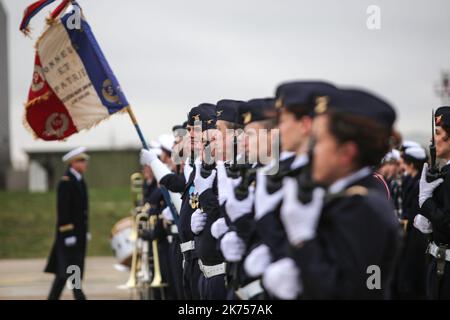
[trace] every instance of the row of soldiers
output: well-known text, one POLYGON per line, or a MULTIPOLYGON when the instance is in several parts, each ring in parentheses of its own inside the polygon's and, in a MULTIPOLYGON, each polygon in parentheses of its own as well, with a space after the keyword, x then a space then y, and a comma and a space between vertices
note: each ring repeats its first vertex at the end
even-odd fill
MULTIPOLYGON (((155 228, 139 235, 146 241, 158 240, 158 250, 164 282, 168 283, 166 297, 170 299, 395 299, 450 299, 450 172, 450 106, 436 109, 430 165, 425 150, 420 145, 401 140, 394 127, 396 113, 390 104, 375 94, 362 90, 335 86, 331 83, 298 81, 281 84, 276 90, 275 97, 245 101, 225 99, 213 104, 203 103, 190 109, 185 124, 173 126, 174 140, 167 136, 160 141, 161 148, 142 149, 140 156, 145 178, 144 195, 150 215, 158 217, 155 228), (435 155, 445 163, 441 169, 435 164, 435 155)), ((67 278, 66 267, 75 263, 83 270, 86 242, 88 205, 86 187, 82 175, 86 169, 87 156, 83 150, 75 150, 64 156, 70 167, 58 186, 58 218, 55 242, 46 271, 56 273, 49 299, 58 299, 67 278)), ((74 288, 75 298, 85 298, 80 288, 74 288)))
POLYGON ((189 111, 186 123, 173 128, 176 139, 174 145, 163 148, 162 157, 153 149, 141 151, 141 161, 147 172, 154 171, 149 180, 149 199, 152 208, 159 212, 170 240, 166 249, 166 275, 172 287, 171 297, 189 299, 346 299, 426 298, 437 299, 450 298, 450 249, 450 180, 447 175, 450 158, 450 107, 441 107, 436 112, 436 155, 448 163, 440 170, 428 167, 426 151, 418 144, 407 142, 399 143, 399 135, 393 128, 397 114, 389 103, 372 93, 362 90, 338 87, 327 82, 291 82, 280 85, 276 90, 275 98, 256 99, 241 101, 225 99, 214 104, 202 103, 189 111), (179 211, 168 207, 160 193, 151 200, 161 187, 181 196, 182 202, 179 211), (236 148, 236 141, 243 141, 244 148, 236 148), (189 138, 179 136, 184 128, 189 138), (195 139, 199 131, 202 139, 195 139), (258 151, 255 159, 252 149, 258 151))

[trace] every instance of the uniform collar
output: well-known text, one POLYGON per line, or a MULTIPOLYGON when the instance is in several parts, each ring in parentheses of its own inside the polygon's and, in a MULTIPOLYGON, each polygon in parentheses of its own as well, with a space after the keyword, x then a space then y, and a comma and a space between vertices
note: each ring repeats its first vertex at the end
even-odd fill
POLYGON ((77 171, 71 167, 70 166, 69 170, 74 176, 77 180, 77 181, 81 181, 82 179, 82 175, 77 171))
POLYGON ((332 184, 329 188, 329 193, 338 193, 342 191, 348 186, 357 181, 371 174, 371 170, 370 167, 363 167, 363 168, 343 178, 339 179, 332 184))
POLYGON ((292 163, 291 165, 291 169, 296 169, 300 167, 304 166, 309 163, 309 158, 307 154, 303 154, 296 156, 296 157, 292 163))
POLYGON ((450 159, 447 163, 447 165, 450 165, 450 159))

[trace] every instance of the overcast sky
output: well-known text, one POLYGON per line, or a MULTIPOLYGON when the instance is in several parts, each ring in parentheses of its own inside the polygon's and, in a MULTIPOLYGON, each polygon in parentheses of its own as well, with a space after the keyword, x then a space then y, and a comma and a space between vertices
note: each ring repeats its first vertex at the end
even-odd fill
MULTIPOLYGON (((394 104, 398 112, 397 127, 407 136, 428 135, 430 110, 440 104, 433 87, 439 83, 441 70, 450 68, 450 0, 417 1, 407 0, 366 1, 362 0, 226 0, 128 0, 78 0, 104 52, 140 122, 148 141, 170 130, 173 124, 184 121, 189 108, 203 102, 215 102, 223 98, 248 99, 273 95, 276 85, 286 80, 299 79, 326 79, 341 85, 356 85, 374 90, 394 104), (366 10, 369 5, 378 5, 381 9, 381 30, 369 30, 366 26, 367 15, 366 10)), ((89 131, 72 136, 66 142, 44 142, 34 140, 22 125, 23 110, 33 69, 34 41, 24 37, 18 30, 23 11, 32 0, 2 0, 9 16, 9 65, 11 122, 13 157, 16 166, 24 163, 24 150, 59 148, 63 149, 80 145, 115 148, 140 144, 127 115, 117 115, 89 131)), ((54 3, 31 21, 35 40, 42 29, 44 18, 54 3)))

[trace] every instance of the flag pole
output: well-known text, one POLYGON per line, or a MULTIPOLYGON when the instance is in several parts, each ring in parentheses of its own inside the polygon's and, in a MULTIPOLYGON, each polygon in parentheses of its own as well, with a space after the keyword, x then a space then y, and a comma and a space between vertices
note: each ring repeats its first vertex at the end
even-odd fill
POLYGON ((144 137, 141 130, 136 118, 130 106, 127 106, 126 108, 128 113, 140 139, 144 149, 149 149, 144 137))

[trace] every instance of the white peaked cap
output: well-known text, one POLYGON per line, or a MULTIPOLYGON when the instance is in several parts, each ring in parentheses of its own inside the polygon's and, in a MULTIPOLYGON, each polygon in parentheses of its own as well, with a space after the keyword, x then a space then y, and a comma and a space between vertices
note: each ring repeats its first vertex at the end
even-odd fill
POLYGON ((408 148, 404 151, 405 155, 406 155, 415 159, 420 160, 425 160, 426 158, 426 153, 424 148, 420 147, 412 147, 408 148))
POLYGON ((160 143, 154 140, 151 140, 149 144, 148 143, 149 149, 150 149, 155 151, 158 156, 160 156, 162 151, 161 152, 161 147, 160 143))
POLYGON ((402 147, 406 149, 412 147, 421 147, 420 144, 414 141, 409 140, 405 140, 404 142, 403 140, 402 147))
POLYGON ((400 151, 396 149, 392 149, 391 151, 387 153, 383 159, 383 162, 395 161, 399 161, 401 157, 400 151))
POLYGON ((66 162, 70 162, 72 160, 79 159, 77 158, 83 159, 87 159, 90 157, 85 153, 87 149, 86 147, 79 147, 72 150, 67 153, 62 157, 62 161, 66 162))
POLYGON ((175 141, 174 136, 170 134, 163 134, 158 137, 158 141, 162 149, 167 150, 165 151, 171 152, 175 141))

